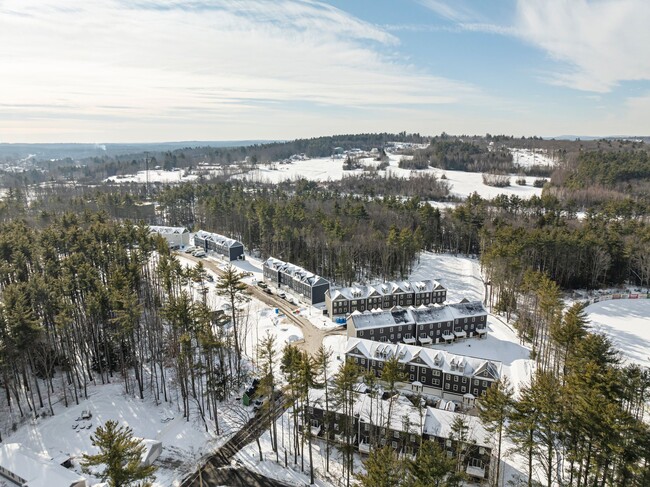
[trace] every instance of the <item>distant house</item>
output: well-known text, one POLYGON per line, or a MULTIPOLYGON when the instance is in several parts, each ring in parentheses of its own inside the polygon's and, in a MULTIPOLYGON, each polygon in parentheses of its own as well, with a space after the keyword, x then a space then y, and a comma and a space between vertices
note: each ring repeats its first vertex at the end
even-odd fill
POLYGON ((449 343, 469 337, 483 337, 487 335, 487 312, 480 301, 445 305, 434 305, 403 308, 398 306, 388 310, 365 311, 361 314, 358 310, 347 317, 347 333, 349 337, 353 337, 385 342, 426 345, 433 343, 449 343))
POLYGON ((416 306, 443 303, 446 299, 446 290, 441 284, 434 280, 424 280, 420 281, 394 281, 373 285, 348 287, 329 291, 325 297, 326 307, 330 316, 351 314, 355 311, 363 311, 375 309, 390 309, 396 306, 416 306))
POLYGON ((185 247, 189 245, 190 241, 190 234, 187 228, 183 227, 177 227, 157 226, 151 225, 149 228, 151 233, 156 233, 166 239, 170 246, 185 247))
POLYGON ((313 304, 317 304, 323 302, 330 285, 329 281, 302 268, 275 258, 270 257, 263 263, 263 274, 265 279, 269 280, 278 287, 284 285, 298 294, 303 296, 308 303, 313 304))
POLYGON ((455 457, 456 448, 463 448, 463 462, 462 467, 465 473, 478 480, 488 479, 492 455, 491 447, 487 439, 489 435, 478 418, 428 406, 418 408, 409 399, 402 395, 398 395, 390 400, 373 398, 370 394, 360 392, 354 394, 351 410, 347 410, 330 399, 326 408, 325 389, 310 389, 309 396, 312 412, 310 420, 311 433, 334 443, 349 443, 361 453, 369 453, 375 448, 389 446, 399 454, 411 457, 417 454, 423 440, 434 441, 451 457, 455 457), (458 416, 463 418, 467 427, 465 440, 462 446, 453 437, 452 425, 458 416), (352 430, 349 439, 345 426, 351 421, 352 430), (387 411, 391 411, 390 418, 387 411))
POLYGON ((49 458, 33 451, 18 443, 11 443, 7 444, 0 444, 0 476, 20 486, 27 487, 87 487, 86 479, 56 463, 49 458))
POLYGON ((352 338, 348 338, 345 350, 346 360, 352 361, 361 368, 374 372, 377 377, 381 378, 384 363, 392 357, 396 357, 403 366, 406 381, 400 386, 402 390, 422 392, 447 399, 471 402, 478 397, 501 377, 502 366, 501 362, 473 357, 453 354, 442 350, 402 344, 393 344, 352 338))
POLYGON ((206 253, 213 252, 217 253, 226 257, 231 261, 244 259, 244 246, 241 242, 215 233, 206 232, 200 229, 194 236, 194 245, 204 250, 206 253))

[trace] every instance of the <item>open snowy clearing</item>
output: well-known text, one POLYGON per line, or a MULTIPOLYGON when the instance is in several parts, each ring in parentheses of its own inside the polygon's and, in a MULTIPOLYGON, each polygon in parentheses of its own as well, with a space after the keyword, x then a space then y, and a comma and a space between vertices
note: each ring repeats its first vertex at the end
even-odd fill
POLYGON ((558 161, 548 156, 548 152, 543 149, 538 149, 534 150, 528 149, 511 148, 510 151, 513 157, 513 162, 517 165, 521 167, 544 166, 555 166, 558 161))
POLYGON ((148 179, 150 183, 177 183, 193 181, 199 178, 198 176, 189 174, 182 170, 175 171, 157 170, 149 170, 149 171, 140 171, 133 175, 112 176, 103 181, 105 182, 118 183, 147 183, 147 172, 148 172, 148 179))
POLYGON ((440 254, 422 251, 409 277, 410 280, 415 281, 426 279, 434 279, 441 283, 447 290, 447 302, 456 303, 465 298, 471 301, 483 300, 485 290, 480 271, 480 264, 478 260, 463 256, 456 256, 449 254, 440 254))
MULTIPOLYGON (((451 194, 460 197, 466 197, 475 192, 485 198, 492 198, 500 194, 516 195, 522 198, 529 198, 534 195, 541 195, 542 189, 533 187, 534 177, 526 177, 527 184, 521 187, 515 183, 517 176, 511 176, 511 186, 503 188, 490 187, 483 184, 481 173, 475 173, 460 171, 443 170, 434 168, 419 170, 402 169, 398 167, 401 156, 390 153, 389 158, 390 166, 384 171, 379 171, 379 174, 389 174, 396 177, 409 178, 420 173, 430 173, 440 177, 444 174, 450 186, 451 194)), ((363 169, 348 171, 343 171, 343 160, 328 157, 299 161, 289 164, 274 164, 262 165, 255 170, 235 177, 252 182, 265 183, 278 183, 282 181, 303 178, 314 181, 340 180, 348 175, 359 175, 364 173, 363 169)), ((378 161, 364 160, 364 164, 370 166, 378 165, 378 161)))
POLYGON ((614 347, 620 351, 629 362, 636 363, 646 367, 650 367, 650 299, 626 299, 624 300, 609 300, 592 304, 587 307, 586 311, 592 331, 604 334, 611 340, 614 347))

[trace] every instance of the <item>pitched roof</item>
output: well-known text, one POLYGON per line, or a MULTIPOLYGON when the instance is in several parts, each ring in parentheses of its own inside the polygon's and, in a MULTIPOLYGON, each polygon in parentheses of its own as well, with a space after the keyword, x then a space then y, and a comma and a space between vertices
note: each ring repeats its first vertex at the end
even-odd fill
POLYGON ((24 483, 30 487, 46 487, 55 486, 66 487, 85 482, 85 478, 53 462, 47 457, 37 453, 18 443, 11 443, 7 444, 0 444, 0 466, 20 477, 24 479, 24 483))
POLYGON ((151 233, 158 233, 163 235, 166 234, 180 234, 189 233, 188 229, 184 227, 172 227, 162 226, 150 225, 149 228, 151 233))
POLYGON ((323 285, 329 285, 329 281, 303 268, 290 263, 288 263, 270 256, 264 263, 265 267, 270 268, 287 275, 291 276, 294 280, 305 283, 313 287, 323 285))
MULTIPOLYGON (((441 438, 449 438, 452 432, 451 426, 457 417, 462 416, 468 428, 468 441, 480 446, 489 447, 488 434, 479 418, 427 406, 422 409, 423 414, 421 427, 420 410, 406 397, 400 394, 393 397, 392 406, 389 399, 375 399, 368 393, 355 393, 353 413, 360 421, 380 426, 388 425, 391 430, 420 435, 424 434, 441 438), (388 416, 389 407, 391 412, 390 419, 388 416)), ((325 389, 310 389, 309 393, 310 403, 316 407, 325 410, 325 389)), ((343 409, 330 400, 329 405, 330 411, 343 413, 343 409)))
POLYGON ((358 354, 368 359, 384 361, 392 357, 398 357, 399 361, 405 364, 417 358, 424 362, 428 367, 438 369, 448 373, 472 377, 480 374, 481 378, 496 380, 501 376, 502 366, 501 362, 475 357, 455 354, 439 349, 403 344, 396 344, 356 338, 348 338, 345 349, 346 354, 358 354))
POLYGON ((202 239, 215 242, 217 245, 228 248, 239 246, 244 247, 242 243, 238 241, 224 236, 219 234, 207 232, 200 229, 194 236, 202 239))
POLYGON ((377 284, 367 285, 358 285, 336 289, 331 291, 331 299, 333 300, 340 296, 348 300, 359 299, 365 299, 371 296, 381 296, 407 292, 407 293, 416 292, 420 293, 425 292, 430 292, 434 290, 440 290, 445 289, 441 284, 434 280, 423 280, 419 281, 391 281, 377 284))

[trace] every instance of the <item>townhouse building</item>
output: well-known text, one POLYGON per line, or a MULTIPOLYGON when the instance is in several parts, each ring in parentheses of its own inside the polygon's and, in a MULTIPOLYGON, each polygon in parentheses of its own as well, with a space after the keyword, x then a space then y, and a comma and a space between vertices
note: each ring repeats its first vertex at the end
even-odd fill
POLYGON ((238 241, 221 235, 200 230, 194 236, 194 245, 204 250, 206 253, 213 252, 217 253, 226 257, 231 261, 244 259, 244 245, 238 241))
POLYGON ((325 389, 311 389, 309 393, 310 405, 309 413, 311 433, 315 436, 334 443, 351 444, 361 453, 367 454, 373 449, 388 445, 398 453, 416 459, 422 441, 436 441, 443 450, 451 457, 455 457, 458 449, 462 450, 462 469, 477 481, 488 479, 492 453, 488 439, 489 435, 478 418, 425 405, 416 406, 412 401, 403 395, 397 395, 389 399, 380 398, 364 392, 353 392, 353 403, 347 414, 343 408, 330 400, 325 403, 325 389), (466 439, 462 442, 455 436, 452 426, 455 419, 461 415, 467 428, 466 439))
POLYGON ((401 390, 420 392, 448 399, 470 403, 480 396, 496 381, 500 379, 502 372, 502 363, 497 361, 468 356, 452 354, 446 351, 412 345, 387 343, 355 338, 348 338, 345 349, 346 360, 351 360, 360 368, 373 372, 380 379, 385 362, 395 356, 401 365, 402 363, 406 381, 399 384, 401 390))
POLYGON ((329 281, 308 271, 301 267, 280 260, 270 256, 263 264, 263 277, 279 288, 284 285, 303 298, 307 302, 313 305, 324 302, 326 293, 329 289, 330 285, 329 281))
POLYGON ((361 312, 374 309, 388 309, 398 306, 404 307, 426 305, 437 303, 443 303, 446 299, 446 290, 441 284, 434 280, 424 280, 420 281, 393 281, 375 285, 349 287, 328 291, 325 296, 326 308, 330 317, 349 314, 357 311, 361 312))
POLYGON ((467 301, 456 304, 444 305, 436 304, 425 306, 403 308, 395 307, 389 310, 377 310, 361 312, 356 311, 347 317, 347 336, 384 342, 426 345, 434 343, 449 343, 469 337, 485 337, 487 333, 487 312, 481 302, 472 302, 467 301))

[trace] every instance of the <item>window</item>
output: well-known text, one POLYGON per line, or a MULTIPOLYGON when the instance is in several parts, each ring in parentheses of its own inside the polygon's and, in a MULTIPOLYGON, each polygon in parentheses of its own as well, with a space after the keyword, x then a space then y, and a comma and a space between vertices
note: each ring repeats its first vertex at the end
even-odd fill
POLYGON ((390 332, 393 332, 394 331, 394 327, 390 327, 390 332))
POLYGON ((391 445, 393 449, 397 449, 398 445, 396 441, 392 441, 391 444, 391 445))
POLYGON ((364 358, 361 359, 361 364, 364 365, 365 365, 365 361, 366 362, 364 358))
POLYGON ((414 371, 415 370, 415 366, 413 365, 410 366, 410 371, 414 371))
POLYGON ((395 438, 399 439, 400 435, 398 431, 394 431, 393 434, 394 438, 395 438))
POLYGON ((415 436, 416 435, 411 434, 410 437, 410 442, 414 442, 416 441, 415 436))
POLYGON ((487 387, 487 381, 483 381, 483 387, 487 387))
POLYGON ((456 385, 453 386, 453 391, 458 391, 458 386, 456 385))
POLYGON ((467 382, 467 378, 465 377, 462 378, 462 383, 466 383, 467 382))
POLYGON ((456 375, 454 375, 454 382, 458 382, 458 376, 456 375))
POLYGON ((390 340, 393 341, 394 339, 394 334, 391 334, 390 336, 390 340))
POLYGON ((364 425, 364 431, 369 431, 369 425, 370 424, 366 423, 364 425))
POLYGON ((474 396, 478 396, 479 394, 479 393, 477 388, 474 388, 473 392, 474 396))
POLYGON ((414 374, 410 374, 410 381, 414 381, 414 374))

